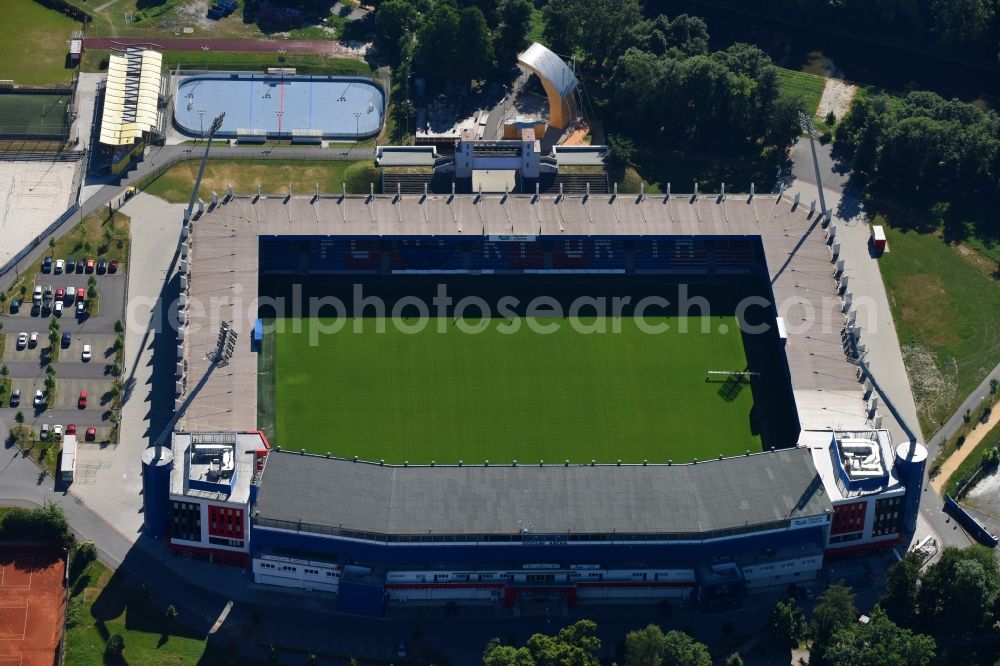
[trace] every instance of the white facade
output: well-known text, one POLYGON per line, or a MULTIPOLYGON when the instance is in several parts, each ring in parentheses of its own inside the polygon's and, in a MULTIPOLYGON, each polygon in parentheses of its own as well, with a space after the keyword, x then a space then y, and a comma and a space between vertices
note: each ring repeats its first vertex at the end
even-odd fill
POLYGON ((336 593, 339 589, 339 584, 342 573, 342 567, 328 562, 292 558, 268 554, 262 554, 253 558, 252 563, 253 578, 256 583, 308 590, 316 590, 336 593))

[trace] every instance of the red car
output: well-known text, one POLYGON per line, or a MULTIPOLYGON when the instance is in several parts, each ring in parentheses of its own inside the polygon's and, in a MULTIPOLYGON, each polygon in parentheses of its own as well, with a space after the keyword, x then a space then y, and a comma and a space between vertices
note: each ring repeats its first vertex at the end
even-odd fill
POLYGON ((77 433, 77 429, 75 425, 76 424, 70 424, 66 426, 65 434, 68 435, 76 435, 77 433))
POLYGON ((90 427, 86 429, 85 437, 86 441, 96 441, 96 427, 90 427))
POLYGON ((55 300, 60 301, 64 300, 64 292, 63 288, 60 287, 55 290, 55 300))
POLYGON ((76 291, 76 299, 79 300, 83 300, 85 297, 85 293, 86 295, 85 289, 81 287, 78 287, 76 291))
POLYGON ((81 390, 78 400, 78 409, 85 409, 88 404, 88 398, 86 390, 81 390))
POLYGON ((113 259, 109 261, 108 270, 109 273, 116 273, 118 268, 118 259, 113 259))

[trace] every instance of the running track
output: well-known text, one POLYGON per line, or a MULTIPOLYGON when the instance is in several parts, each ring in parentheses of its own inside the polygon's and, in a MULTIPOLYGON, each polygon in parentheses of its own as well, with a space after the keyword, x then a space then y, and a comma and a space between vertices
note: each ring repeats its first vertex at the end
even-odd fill
POLYGON ((156 47, 162 50, 181 51, 195 51, 206 50, 228 52, 238 52, 277 53, 280 48, 289 53, 302 53, 328 55, 356 55, 356 53, 332 40, 257 40, 223 39, 171 38, 164 37, 151 40, 147 38, 106 37, 88 37, 83 40, 84 49, 109 49, 135 45, 139 46, 156 47))

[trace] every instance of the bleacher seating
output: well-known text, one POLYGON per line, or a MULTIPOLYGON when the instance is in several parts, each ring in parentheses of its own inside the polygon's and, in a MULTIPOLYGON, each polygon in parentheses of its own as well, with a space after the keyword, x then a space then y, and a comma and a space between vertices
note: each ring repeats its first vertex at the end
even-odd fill
POLYGON ((715 270, 729 270, 742 271, 749 270, 752 266, 752 247, 750 242, 744 239, 715 240, 713 251, 714 266, 715 270))
POLYGON ((422 271, 443 270, 459 270, 463 268, 463 253, 458 242, 441 239, 404 239, 394 244, 391 257, 391 269, 396 270, 422 271))

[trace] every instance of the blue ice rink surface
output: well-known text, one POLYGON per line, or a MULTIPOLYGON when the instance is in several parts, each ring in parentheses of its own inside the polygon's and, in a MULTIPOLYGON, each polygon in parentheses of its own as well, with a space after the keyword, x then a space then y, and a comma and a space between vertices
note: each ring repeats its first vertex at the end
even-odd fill
POLYGON ((290 137, 295 130, 319 130, 326 139, 352 139, 376 135, 382 127, 386 99, 382 89, 367 78, 338 76, 289 76, 254 74, 209 74, 184 77, 178 85, 174 106, 174 122, 183 133, 200 137, 218 114, 225 112, 225 119, 216 136, 235 138, 239 130, 266 130, 268 138, 290 137))

